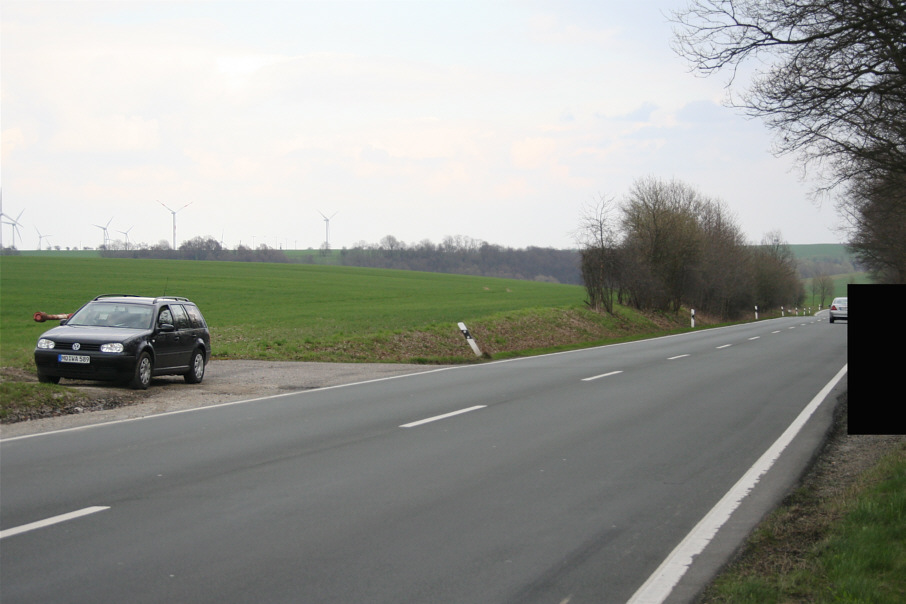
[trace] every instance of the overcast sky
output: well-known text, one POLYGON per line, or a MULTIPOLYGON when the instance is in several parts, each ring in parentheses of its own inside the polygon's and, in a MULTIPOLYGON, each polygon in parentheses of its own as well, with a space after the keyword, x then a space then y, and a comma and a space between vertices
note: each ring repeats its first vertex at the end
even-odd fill
MULTIPOLYGON (((621 198, 637 178, 679 179, 726 203, 752 242, 777 229, 789 243, 840 242, 832 204, 813 204, 792 158, 774 158, 767 128, 721 105, 726 93, 721 79, 696 77, 670 48, 672 26, 665 16, 686 0, 496 1, 155 1, 59 2, 2 0, 2 211, 21 223, 17 248, 34 250, 43 234, 43 246, 100 246, 106 224, 110 238, 152 244, 172 238, 172 210, 177 210, 177 242, 208 235, 227 245, 316 248, 324 242, 327 215, 333 249, 374 242, 389 234, 408 243, 462 235, 506 246, 574 247, 574 232, 584 209, 602 195, 621 198)), ((3 224, 3 246, 11 245, 12 226, 3 224)))

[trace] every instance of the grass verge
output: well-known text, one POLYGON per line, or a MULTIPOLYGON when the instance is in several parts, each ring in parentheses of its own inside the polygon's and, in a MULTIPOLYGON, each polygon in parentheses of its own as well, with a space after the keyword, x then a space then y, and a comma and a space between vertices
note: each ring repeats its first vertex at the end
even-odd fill
POLYGON ((843 602, 900 603, 906 601, 906 438, 900 436, 846 435, 845 413, 837 417, 834 433, 800 487, 752 533, 741 553, 701 596, 699 604, 732 603, 762 604, 799 602, 820 603, 843 602))

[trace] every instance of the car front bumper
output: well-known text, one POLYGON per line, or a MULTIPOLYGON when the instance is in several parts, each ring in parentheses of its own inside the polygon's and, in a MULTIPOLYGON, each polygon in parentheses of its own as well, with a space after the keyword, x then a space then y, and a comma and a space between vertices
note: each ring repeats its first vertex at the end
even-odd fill
POLYGON ((35 364, 39 372, 48 376, 75 379, 113 381, 125 380, 132 377, 136 362, 136 356, 125 354, 113 354, 94 352, 77 353, 70 351, 36 349, 34 353, 35 364))

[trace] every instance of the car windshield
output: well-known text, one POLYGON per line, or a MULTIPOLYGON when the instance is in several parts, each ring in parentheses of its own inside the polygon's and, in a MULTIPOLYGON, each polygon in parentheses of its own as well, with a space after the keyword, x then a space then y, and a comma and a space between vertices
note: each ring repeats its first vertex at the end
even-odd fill
POLYGON ((150 329, 152 318, 152 306, 101 302, 92 302, 81 309, 67 321, 67 325, 78 326, 92 326, 115 327, 139 329, 150 329))

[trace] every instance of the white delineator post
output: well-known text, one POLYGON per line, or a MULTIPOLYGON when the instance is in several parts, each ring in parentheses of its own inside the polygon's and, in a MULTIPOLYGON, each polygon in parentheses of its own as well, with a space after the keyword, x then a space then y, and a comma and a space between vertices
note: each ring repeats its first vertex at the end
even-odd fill
POLYGON ((476 355, 480 357, 482 353, 477 344, 464 323, 459 321, 458 326, 465 338, 476 355))

